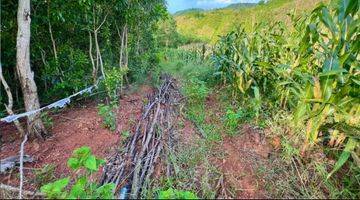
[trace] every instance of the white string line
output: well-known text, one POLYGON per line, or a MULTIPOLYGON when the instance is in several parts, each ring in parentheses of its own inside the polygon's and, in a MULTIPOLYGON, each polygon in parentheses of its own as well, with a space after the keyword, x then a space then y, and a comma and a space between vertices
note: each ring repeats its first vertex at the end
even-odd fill
POLYGON ((61 108, 65 107, 66 105, 70 103, 70 99, 76 96, 81 95, 85 93, 91 93, 93 89, 97 87, 100 79, 102 79, 102 77, 100 77, 96 83, 96 84, 80 91, 65 98, 59 100, 44 107, 34 110, 19 114, 14 114, 0 119, 0 121, 8 123, 10 123, 20 118, 27 117, 33 115, 46 109, 61 108))

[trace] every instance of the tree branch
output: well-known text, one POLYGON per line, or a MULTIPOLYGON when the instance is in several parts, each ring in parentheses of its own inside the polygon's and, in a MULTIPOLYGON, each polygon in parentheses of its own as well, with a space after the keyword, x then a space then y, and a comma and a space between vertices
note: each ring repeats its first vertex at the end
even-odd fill
POLYGON ((20 174, 20 178, 19 195, 19 199, 22 199, 22 195, 23 181, 23 166, 24 150, 24 146, 27 140, 28 139, 27 134, 26 134, 22 143, 21 142, 20 155, 20 170, 19 168, 20 174))

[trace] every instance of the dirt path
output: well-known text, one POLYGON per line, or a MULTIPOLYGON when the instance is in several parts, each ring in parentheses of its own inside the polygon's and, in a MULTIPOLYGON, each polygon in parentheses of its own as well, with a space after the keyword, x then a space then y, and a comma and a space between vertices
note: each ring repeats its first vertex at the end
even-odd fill
MULTIPOLYGON (((223 155, 210 159, 214 166, 222 173, 217 187, 219 187, 218 196, 220 198, 266 198, 266 191, 264 187, 265 181, 260 174, 261 167, 266 166, 269 154, 272 149, 265 139, 263 131, 255 128, 248 124, 243 124, 237 131, 237 135, 233 136, 228 136, 223 129, 221 133, 223 140, 217 144, 213 150, 215 155, 223 155)), ((225 109, 220 105, 221 100, 216 95, 212 95, 206 102, 207 111, 208 110, 214 113, 212 117, 207 116, 207 122, 221 126, 221 116, 223 116, 225 109)))

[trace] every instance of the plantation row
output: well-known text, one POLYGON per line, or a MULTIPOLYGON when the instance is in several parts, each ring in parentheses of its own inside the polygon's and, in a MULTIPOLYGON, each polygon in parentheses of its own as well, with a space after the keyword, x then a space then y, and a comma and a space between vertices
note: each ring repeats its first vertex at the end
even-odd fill
POLYGON ((305 157, 326 146, 328 156, 335 156, 337 160, 327 178, 342 167, 348 160, 350 165, 359 166, 360 162, 360 137, 360 61, 359 52, 360 48, 359 27, 359 0, 345 0, 332 7, 321 4, 308 15, 299 17, 291 16, 294 26, 294 31, 290 31, 281 21, 272 24, 262 23, 256 24, 252 32, 246 32, 242 27, 222 37, 217 43, 214 51, 213 60, 216 66, 215 76, 225 85, 231 86, 234 97, 247 104, 255 111, 257 118, 270 113, 279 112, 280 107, 283 110, 293 112, 292 123, 301 130, 303 141, 300 154, 305 157))

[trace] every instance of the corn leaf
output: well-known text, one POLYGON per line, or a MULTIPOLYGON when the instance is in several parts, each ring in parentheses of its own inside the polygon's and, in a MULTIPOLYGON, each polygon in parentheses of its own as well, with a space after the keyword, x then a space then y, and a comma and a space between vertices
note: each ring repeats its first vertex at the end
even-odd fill
POLYGON ((346 145, 344 150, 342 152, 332 171, 328 174, 327 179, 328 179, 337 171, 343 166, 350 156, 352 151, 354 150, 357 145, 357 143, 355 139, 349 138, 349 139, 346 145))

